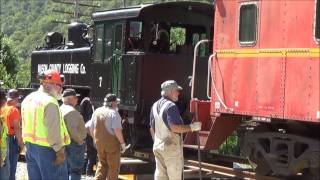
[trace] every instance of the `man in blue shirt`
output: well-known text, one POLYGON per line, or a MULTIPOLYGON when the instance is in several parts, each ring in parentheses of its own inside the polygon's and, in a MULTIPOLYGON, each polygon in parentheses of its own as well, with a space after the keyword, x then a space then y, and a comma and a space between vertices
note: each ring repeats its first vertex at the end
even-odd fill
POLYGON ((161 93, 162 97, 158 101, 154 103, 151 109, 150 118, 150 131, 152 136, 154 140, 153 148, 153 152, 155 156, 156 164, 156 169, 154 177, 155 180, 180 180, 182 176, 183 166, 183 154, 182 139, 180 135, 182 133, 201 130, 201 122, 195 122, 189 125, 184 125, 178 109, 174 102, 178 102, 179 91, 183 89, 173 80, 167 80, 161 84, 161 93))

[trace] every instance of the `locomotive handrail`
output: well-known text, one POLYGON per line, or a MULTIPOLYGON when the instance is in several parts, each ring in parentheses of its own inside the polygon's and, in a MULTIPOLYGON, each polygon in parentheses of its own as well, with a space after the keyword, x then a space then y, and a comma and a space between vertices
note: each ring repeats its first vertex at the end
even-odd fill
POLYGON ((198 46, 199 48, 200 44, 210 42, 210 40, 204 39, 205 40, 200 40, 196 45, 194 49, 193 65, 192 77, 191 90, 191 99, 193 99, 194 93, 194 84, 195 78, 193 77, 195 77, 196 61, 197 57, 196 59, 198 52, 198 46))
POLYGON ((209 56, 208 61, 208 67, 207 82, 207 95, 208 99, 211 99, 210 93, 209 89, 210 91, 210 84, 211 70, 211 62, 212 58, 216 55, 215 51, 213 54, 209 56))

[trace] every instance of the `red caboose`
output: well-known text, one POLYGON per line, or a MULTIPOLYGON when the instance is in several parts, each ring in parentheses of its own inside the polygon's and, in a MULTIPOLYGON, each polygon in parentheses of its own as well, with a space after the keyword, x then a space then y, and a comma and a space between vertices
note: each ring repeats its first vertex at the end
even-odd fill
MULTIPOLYGON (((240 125, 245 125, 248 131, 245 136, 243 149, 251 162, 257 166, 256 171, 261 174, 272 174, 284 176, 290 176, 299 173, 311 175, 320 174, 320 59, 320 0, 215 0, 215 7, 213 49, 214 55, 208 60, 211 64, 211 98, 210 102, 194 99, 191 103, 191 109, 205 126, 200 134, 201 149, 215 149, 240 125)), ((194 144, 195 140, 194 135, 188 134, 185 141, 186 144, 194 144)), ((194 77, 194 81, 198 80, 194 77)))

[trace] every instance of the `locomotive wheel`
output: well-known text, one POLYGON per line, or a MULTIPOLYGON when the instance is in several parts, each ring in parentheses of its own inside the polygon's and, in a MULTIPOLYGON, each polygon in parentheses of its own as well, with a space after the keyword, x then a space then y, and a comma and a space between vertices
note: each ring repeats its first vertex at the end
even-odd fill
POLYGON ((257 174, 265 176, 268 175, 272 174, 272 170, 265 158, 262 156, 260 152, 256 152, 256 150, 251 149, 253 150, 248 157, 250 164, 252 164, 253 167, 255 167, 255 171, 257 174))
MULTIPOLYGON (((257 174, 265 176, 265 175, 269 175, 273 174, 273 172, 270 166, 265 158, 261 152, 259 152, 259 150, 255 148, 255 144, 247 143, 249 144, 245 144, 244 148, 247 155, 247 157, 250 163, 255 170, 255 171, 257 174)), ((269 126, 265 125, 261 126, 259 126, 255 128, 254 133, 261 132, 266 132, 270 131, 271 128, 269 126)))
POLYGON ((257 163, 257 165, 256 170, 255 168, 256 173, 263 175, 269 175, 273 172, 272 171, 269 165, 265 159, 264 157, 261 157, 257 163))

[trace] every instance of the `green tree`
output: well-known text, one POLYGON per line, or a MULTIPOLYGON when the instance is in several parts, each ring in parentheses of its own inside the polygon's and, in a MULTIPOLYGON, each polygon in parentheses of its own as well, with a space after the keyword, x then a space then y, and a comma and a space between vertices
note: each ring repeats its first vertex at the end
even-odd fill
POLYGON ((0 33, 0 77, 0 81, 2 81, 4 87, 7 88, 11 88, 16 87, 16 77, 18 61, 18 58, 15 52, 11 46, 10 40, 9 39, 5 37, 3 33, 0 33))

